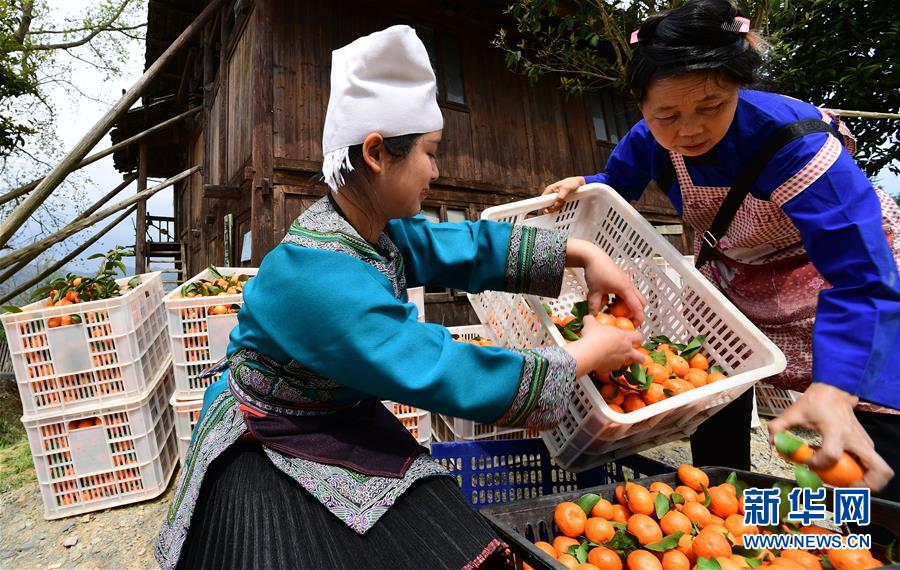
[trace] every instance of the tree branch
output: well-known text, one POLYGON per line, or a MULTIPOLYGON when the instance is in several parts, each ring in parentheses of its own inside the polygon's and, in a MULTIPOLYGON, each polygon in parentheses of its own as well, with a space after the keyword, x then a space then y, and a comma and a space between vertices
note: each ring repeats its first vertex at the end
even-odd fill
MULTIPOLYGON (((29 35, 33 36, 38 35, 63 34, 67 34, 85 31, 90 31, 95 28, 91 28, 84 27, 82 28, 76 28, 65 30, 35 30, 30 32, 29 35)), ((141 28, 146 27, 148 23, 144 22, 133 26, 115 27, 111 26, 106 28, 104 31, 122 32, 129 31, 141 28)))
POLYGON ((21 10, 22 16, 15 34, 15 40, 19 46, 23 46, 26 37, 29 31, 33 16, 33 0, 25 0, 21 10))
MULTIPOLYGON (((29 44, 26 48, 30 51, 47 51, 61 49, 69 49, 81 46, 89 43, 98 35, 103 32, 108 31, 121 15, 131 0, 124 0, 110 17, 105 21, 92 28, 88 34, 79 39, 68 42, 64 42, 53 44, 29 44)), ((18 50, 10 50, 13 51, 21 51, 24 46, 18 50)))
POLYGON ((102 60, 102 56, 100 56, 103 63, 97 63, 89 60, 85 58, 79 56, 75 53, 69 50, 66 50, 66 54, 74 59, 79 61, 96 69, 104 71, 111 74, 115 74, 117 71, 116 69, 107 64, 102 60))

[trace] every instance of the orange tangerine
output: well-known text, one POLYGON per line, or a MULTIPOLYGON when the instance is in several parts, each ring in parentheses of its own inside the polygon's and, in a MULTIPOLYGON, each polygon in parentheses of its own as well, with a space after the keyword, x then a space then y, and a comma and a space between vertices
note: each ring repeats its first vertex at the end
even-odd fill
POLYGON ((612 519, 613 515, 612 503, 606 499, 602 498, 591 508, 591 517, 598 517, 610 520, 612 519))
POLYGON ((615 534, 616 530, 608 520, 598 517, 592 517, 587 519, 584 529, 584 535, 591 541, 598 544, 606 542, 612 539, 615 534))
POLYGON ((685 463, 680 465, 677 470, 677 474, 680 481, 695 491, 702 491, 703 486, 709 488, 709 478, 703 471, 696 467, 685 463))
POLYGON ((628 532, 635 536, 642 545, 650 544, 662 540, 663 536, 661 528, 650 516, 642 514, 634 514, 627 520, 627 528, 628 532))
POLYGON ((554 521, 562 533, 569 537, 578 537, 584 532, 587 516, 578 504, 571 502, 562 502, 557 505, 554 514, 554 521))
POLYGON ((621 559, 616 552, 608 548, 602 546, 598 546, 591 549, 588 553, 588 562, 603 570, 621 570, 623 566, 621 559))

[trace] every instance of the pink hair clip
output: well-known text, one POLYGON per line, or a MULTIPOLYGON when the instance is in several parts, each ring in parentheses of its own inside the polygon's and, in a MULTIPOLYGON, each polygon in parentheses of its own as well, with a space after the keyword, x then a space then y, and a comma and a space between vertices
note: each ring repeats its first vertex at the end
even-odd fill
POLYGON ((638 36, 639 30, 634 30, 631 34, 629 44, 634 44, 639 42, 639 40, 638 36))
POLYGON ((722 30, 738 33, 746 33, 750 31, 750 19, 743 17, 735 17, 733 21, 729 23, 722 23, 722 30))

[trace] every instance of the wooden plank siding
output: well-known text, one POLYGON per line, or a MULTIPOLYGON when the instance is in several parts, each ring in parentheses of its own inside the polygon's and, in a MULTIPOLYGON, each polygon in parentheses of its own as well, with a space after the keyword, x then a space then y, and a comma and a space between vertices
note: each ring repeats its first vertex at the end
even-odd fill
MULTIPOLYGON (((438 185, 468 190, 490 186, 490 192, 529 197, 542 185, 582 168, 588 173, 600 167, 588 108, 582 97, 566 102, 563 94, 547 81, 532 87, 525 78, 507 71, 501 52, 490 46, 490 35, 477 31, 460 31, 463 27, 426 18, 411 23, 427 26, 439 34, 453 34, 459 44, 467 104, 465 108, 444 106, 445 128, 439 163, 441 174, 438 185)), ((276 167, 312 172, 322 159, 321 138, 328 98, 331 51, 362 35, 375 31, 393 23, 383 12, 365 4, 339 0, 326 3, 272 0, 279 15, 273 26, 274 62, 274 150, 276 167), (321 22, 337 22, 335 26, 323 26, 321 22)))
POLYGON ((227 63, 227 69, 224 81, 227 104, 226 117, 227 130, 225 156, 225 180, 230 181, 251 161, 251 135, 253 128, 252 108, 256 98, 253 91, 252 74, 254 69, 253 52, 256 40, 257 25, 248 25, 234 48, 227 63))
MULTIPOLYGON (((373 0, 316 2, 296 0, 256 0, 235 19, 230 4, 207 31, 204 49, 219 54, 214 75, 206 86, 203 118, 185 154, 204 164, 202 176, 195 176, 176 194, 179 235, 188 245, 187 277, 209 264, 224 263, 224 216, 234 215, 231 258, 239 265, 244 233, 252 230, 252 264, 257 266, 266 252, 279 242, 294 218, 325 193, 326 185, 314 179, 322 160, 321 139, 329 93, 331 51, 359 37, 399 22, 430 29, 438 39, 452 37, 458 47, 466 105, 442 103, 445 125, 438 161, 440 174, 424 206, 463 209, 475 220, 484 208, 534 196, 547 184, 565 176, 602 171, 614 145, 596 141, 590 101, 586 96, 567 97, 551 79, 534 84, 505 68, 503 53, 489 44, 498 23, 485 20, 473 23, 471 13, 448 11, 443 4, 393 0, 390 9, 373 0), (203 197, 203 184, 241 187, 240 201, 203 197)), ((428 319, 447 324, 468 324, 474 316, 465 299, 450 299, 446 302, 429 304, 428 319)), ((656 223, 680 223, 667 198, 652 188, 637 205, 656 223)))

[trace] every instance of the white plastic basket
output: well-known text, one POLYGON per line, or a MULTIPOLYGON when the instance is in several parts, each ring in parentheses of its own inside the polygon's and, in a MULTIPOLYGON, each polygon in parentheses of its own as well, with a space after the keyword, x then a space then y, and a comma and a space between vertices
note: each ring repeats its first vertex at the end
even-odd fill
POLYGON ((198 399, 183 401, 177 399, 177 395, 173 395, 170 401, 170 404, 174 411, 176 436, 178 441, 178 451, 179 457, 182 463, 185 461, 191 440, 193 430, 197 424, 203 403, 203 399, 198 399))
POLYGON ((771 417, 776 417, 788 409, 802 394, 796 391, 780 389, 766 382, 760 382, 755 385, 757 410, 760 415, 771 417))
MULTIPOLYGON (((584 239, 600 246, 630 276, 646 300, 645 321, 640 330, 646 337, 663 334, 677 340, 705 334, 704 352, 712 363, 723 366, 729 379, 692 390, 624 415, 610 410, 589 377, 579 378, 564 416, 557 428, 541 433, 547 447, 563 468, 578 472, 691 434, 703 421, 751 387, 756 381, 780 373, 786 365, 782 352, 687 261, 673 246, 621 197, 607 185, 591 184, 579 189, 559 213, 541 214, 553 202, 555 196, 545 196, 484 210, 482 218, 546 228, 568 229, 570 237, 584 239), (672 270, 681 278, 674 280, 672 270)), ((505 347, 564 346, 564 341, 541 305, 546 303, 557 317, 570 314, 572 306, 585 298, 586 288, 582 270, 567 269, 559 299, 493 292, 469 296, 476 313, 505 347)))
MULTIPOLYGON (((222 295, 209 297, 182 297, 180 287, 167 294, 164 299, 167 316, 175 376, 177 399, 186 400, 201 397, 208 386, 218 380, 220 375, 203 379, 198 375, 207 367, 225 356, 230 334, 237 322, 237 314, 212 315, 209 310, 218 305, 243 305, 243 298, 241 294, 222 295)), ((258 268, 240 268, 216 267, 222 275, 257 275, 258 268)), ((212 273, 206 268, 183 285, 185 286, 203 279, 212 279, 212 273)))
POLYGON ((408 301, 416 305, 418 312, 417 321, 421 322, 425 322, 425 287, 408 288, 407 291, 408 301))
POLYGON ((411 434, 419 443, 427 446, 430 442, 432 438, 431 425, 431 413, 412 406, 391 401, 383 400, 382 402, 403 424, 408 429, 411 434))
MULTIPOLYGON (((48 307, 46 299, 22 307, 22 312, 3 315, 2 320, 7 336, 10 354, 25 415, 71 412, 138 395, 145 391, 161 369, 167 355, 161 273, 156 272, 141 275, 141 284, 120 297, 57 307, 48 307), (80 317, 80 323, 50 328, 49 320, 66 315, 80 317)), ((116 280, 123 286, 130 278, 116 280)))
POLYGON ((55 415, 44 414, 34 418, 23 418, 33 458, 44 507, 44 515, 47 520, 85 513, 153 498, 164 492, 177 462, 177 450, 173 413, 167 402, 174 388, 171 368, 167 366, 157 376, 152 388, 140 396, 92 410, 55 415), (93 423, 89 427, 78 423, 93 423))
MULTIPOLYGON (((442 442, 457 441, 497 440, 531 438, 538 437, 539 431, 529 429, 502 427, 434 413, 432 419, 432 432, 435 439, 442 442)), ((490 330, 485 325, 470 325, 466 326, 447 327, 450 333, 465 339, 470 339, 479 337, 491 339, 496 342, 490 330)))

